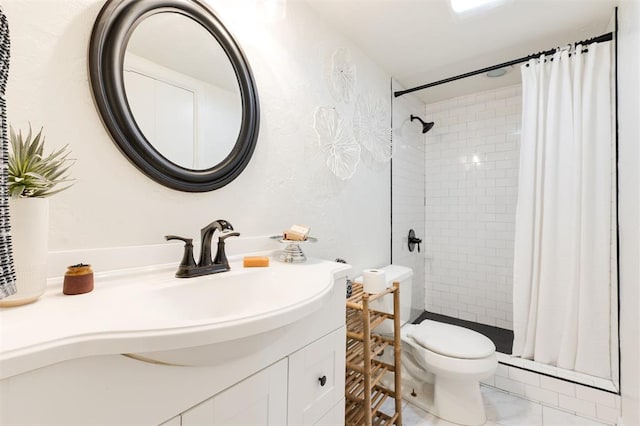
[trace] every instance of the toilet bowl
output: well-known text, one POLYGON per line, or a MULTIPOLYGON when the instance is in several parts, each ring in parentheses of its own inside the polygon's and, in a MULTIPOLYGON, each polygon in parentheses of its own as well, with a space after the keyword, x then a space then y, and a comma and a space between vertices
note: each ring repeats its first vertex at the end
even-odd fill
POLYGON ((479 381, 492 375, 497 367, 497 362, 494 344, 486 337, 471 330, 457 326, 426 320, 419 324, 405 324, 401 331, 403 358, 403 384, 403 395, 414 404, 445 420, 465 425, 480 425, 487 421, 479 385, 479 381))
MULTIPOLYGON (((479 381, 492 375, 498 366, 493 342, 485 336, 474 331, 458 326, 427 320, 419 324, 408 324, 411 315, 412 269, 396 265, 390 265, 384 268, 387 280, 391 282, 396 281, 400 283, 400 307, 402 354, 402 369, 401 373, 403 397, 410 402, 447 421, 470 426, 481 425, 487 420, 480 390, 479 381)), ((393 301, 390 295, 371 302, 371 308, 391 313, 393 309, 393 301)), ((381 334, 393 334, 393 323, 389 319, 373 330, 381 334)), ((384 362, 390 362, 391 354, 383 354, 384 362)))

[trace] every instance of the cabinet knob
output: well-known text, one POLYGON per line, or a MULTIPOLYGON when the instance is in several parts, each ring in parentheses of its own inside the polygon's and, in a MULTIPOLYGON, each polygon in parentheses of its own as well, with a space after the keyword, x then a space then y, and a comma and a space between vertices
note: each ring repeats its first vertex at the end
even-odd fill
POLYGON ((318 379, 320 383, 321 386, 324 386, 325 385, 327 380, 326 376, 323 376, 318 379))

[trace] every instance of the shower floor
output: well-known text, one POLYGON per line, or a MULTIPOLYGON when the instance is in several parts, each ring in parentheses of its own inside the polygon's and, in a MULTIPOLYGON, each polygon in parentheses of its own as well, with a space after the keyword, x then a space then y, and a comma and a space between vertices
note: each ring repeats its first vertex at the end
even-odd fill
POLYGON ((414 321, 414 324, 418 324, 427 319, 459 326, 473 330, 482 334, 492 340, 496 347, 497 351, 506 354, 511 354, 514 335, 512 330, 505 329, 493 326, 473 322, 456 318, 438 314, 425 311, 414 321))

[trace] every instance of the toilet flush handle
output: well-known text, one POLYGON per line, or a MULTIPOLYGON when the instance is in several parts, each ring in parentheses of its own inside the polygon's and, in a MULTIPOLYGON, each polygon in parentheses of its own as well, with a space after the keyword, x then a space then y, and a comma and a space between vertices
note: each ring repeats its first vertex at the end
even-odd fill
POLYGON ((420 245, 422 241, 421 239, 416 237, 414 229, 410 229, 408 236, 408 247, 410 252, 414 251, 416 244, 418 252, 420 252, 420 245))

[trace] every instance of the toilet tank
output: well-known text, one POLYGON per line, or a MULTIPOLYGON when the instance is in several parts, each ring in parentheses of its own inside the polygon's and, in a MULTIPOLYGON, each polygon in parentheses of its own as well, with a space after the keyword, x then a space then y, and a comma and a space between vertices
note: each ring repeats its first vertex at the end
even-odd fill
MULTIPOLYGON (((400 314, 401 326, 410 320, 411 313, 412 291, 412 285, 413 269, 398 265, 390 265, 379 269, 385 271, 386 279, 390 286, 395 281, 399 282, 400 286, 400 314)), ((393 313, 393 295, 390 294, 376 300, 372 301, 370 305, 372 309, 390 313, 393 313)), ((393 321, 387 320, 375 329, 376 333, 389 334, 393 333, 393 321)), ((362 283, 362 278, 360 277, 354 281, 362 283)))

